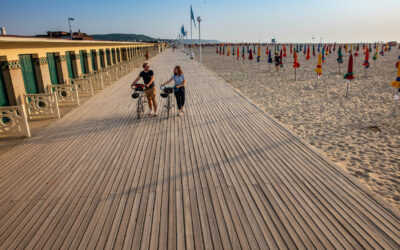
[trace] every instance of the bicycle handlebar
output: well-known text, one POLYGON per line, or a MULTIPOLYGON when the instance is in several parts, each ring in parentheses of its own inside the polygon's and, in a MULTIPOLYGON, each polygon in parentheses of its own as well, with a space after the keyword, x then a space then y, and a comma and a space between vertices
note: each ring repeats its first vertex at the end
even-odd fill
POLYGON ((131 85, 131 89, 135 89, 137 85, 140 85, 144 87, 142 88, 145 88, 145 84, 139 83, 135 83, 137 84, 131 85))

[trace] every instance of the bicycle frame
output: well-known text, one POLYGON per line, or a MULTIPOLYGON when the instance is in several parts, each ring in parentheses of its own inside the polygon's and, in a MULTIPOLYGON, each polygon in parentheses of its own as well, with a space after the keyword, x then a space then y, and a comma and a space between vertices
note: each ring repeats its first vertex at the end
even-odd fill
POLYGON ((132 85, 132 89, 134 89, 136 94, 137 93, 138 93, 137 108, 137 119, 140 119, 144 111, 144 102, 143 98, 144 94, 144 86, 143 84, 137 84, 138 85, 142 86, 143 85, 143 87, 139 89, 136 88, 136 85, 135 86, 134 88, 132 85))
POLYGON ((166 91, 167 88, 165 87, 160 87, 161 91, 164 91, 162 92, 168 95, 167 98, 167 105, 165 106, 167 109, 167 118, 169 118, 172 105, 172 98, 171 96, 172 92, 170 91, 166 91))

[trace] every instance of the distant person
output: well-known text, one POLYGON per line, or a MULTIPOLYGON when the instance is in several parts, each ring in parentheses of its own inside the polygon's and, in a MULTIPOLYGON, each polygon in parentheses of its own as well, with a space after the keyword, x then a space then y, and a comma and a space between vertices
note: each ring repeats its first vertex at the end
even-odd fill
POLYGON ((185 90, 186 80, 181 67, 176 65, 173 72, 173 76, 167 81, 160 86, 163 86, 169 83, 170 83, 173 79, 175 84, 174 87, 174 92, 176 99, 178 110, 178 116, 181 116, 183 112, 183 109, 185 101, 185 90))
POLYGON ((281 60, 280 56, 279 56, 277 51, 275 51, 275 56, 274 60, 277 73, 279 71, 280 63, 281 65, 281 60))
POLYGON ((141 71, 139 75, 131 85, 134 86, 142 77, 145 85, 145 94, 148 101, 149 108, 150 110, 149 115, 152 115, 157 116, 157 107, 158 107, 156 99, 156 90, 154 80, 154 73, 151 69, 150 71, 150 66, 148 63, 144 63, 143 66, 144 71, 141 71), (153 106, 154 108, 154 113, 153 110, 153 106))
POLYGON ((147 60, 149 59, 149 54, 147 49, 145 52, 146 61, 147 60))

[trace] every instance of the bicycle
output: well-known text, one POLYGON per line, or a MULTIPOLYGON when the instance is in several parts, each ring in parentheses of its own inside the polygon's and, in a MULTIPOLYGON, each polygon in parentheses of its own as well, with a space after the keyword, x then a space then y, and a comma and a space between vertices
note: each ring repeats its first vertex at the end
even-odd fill
POLYGON ((142 115, 144 112, 144 99, 143 95, 144 91, 144 84, 136 84, 133 86, 130 87, 136 91, 131 95, 133 99, 138 99, 137 102, 137 119, 140 119, 142 115))
POLYGON ((173 87, 169 87, 161 86, 160 89, 163 92, 160 94, 162 98, 167 98, 167 105, 165 106, 167 109, 167 118, 169 118, 170 113, 172 106, 172 99, 171 94, 173 93, 174 89, 173 87))

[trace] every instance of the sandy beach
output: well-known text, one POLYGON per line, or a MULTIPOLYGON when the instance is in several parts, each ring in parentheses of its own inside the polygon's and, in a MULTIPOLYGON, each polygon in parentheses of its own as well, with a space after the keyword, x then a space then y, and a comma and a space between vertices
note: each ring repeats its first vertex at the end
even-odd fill
MULTIPOLYGON (((344 56, 340 74, 338 73, 337 50, 331 54, 327 56, 327 60, 323 65, 323 73, 316 86, 316 75, 315 70, 317 59, 312 57, 307 62, 302 51, 298 54, 300 66, 297 70, 297 80, 294 79, 293 56, 288 49, 287 56, 284 60, 284 66, 279 72, 275 71, 274 64, 268 65, 264 47, 262 47, 261 63, 257 63, 255 53, 254 58, 250 63, 247 52, 244 64, 241 57, 238 62, 235 56, 223 56, 216 53, 215 48, 203 48, 203 61, 204 65, 215 72, 239 91, 252 100, 274 118, 280 121, 293 131, 350 173, 359 179, 375 192, 400 209, 400 117, 398 112, 396 125, 394 95, 397 90, 389 85, 395 79, 397 70, 395 66, 399 52, 397 47, 379 57, 375 65, 372 59, 374 51, 370 55, 371 66, 367 71, 367 79, 364 75, 364 56, 361 49, 354 62, 354 69, 355 79, 350 83, 348 98, 345 99, 346 83, 343 77, 347 70, 348 54, 343 51, 344 56)), ((198 61, 198 48, 195 48, 195 57, 198 61)), ((268 47, 273 51, 273 46, 268 47)))

